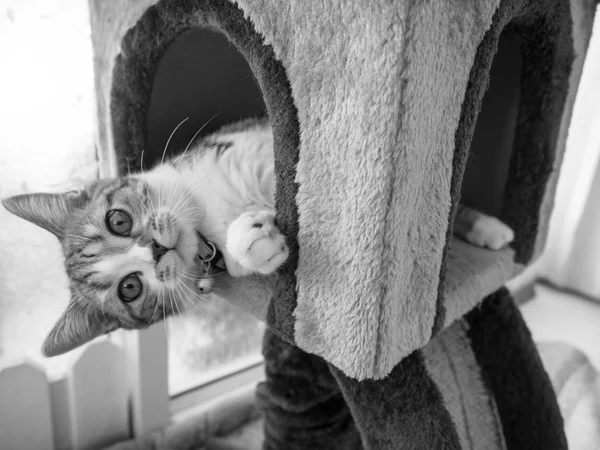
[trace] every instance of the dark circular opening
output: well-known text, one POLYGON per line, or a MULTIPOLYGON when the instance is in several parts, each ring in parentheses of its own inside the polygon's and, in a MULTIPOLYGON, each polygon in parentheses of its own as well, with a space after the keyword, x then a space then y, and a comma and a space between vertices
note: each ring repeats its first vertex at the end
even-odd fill
POLYGON ((210 134, 222 126, 249 117, 263 117, 267 115, 266 108, 261 91, 253 73, 245 58, 223 34, 208 29, 194 28, 181 34, 171 45, 161 59, 153 83, 150 104, 148 113, 147 144, 144 166, 149 167, 160 160, 171 135, 173 133, 166 152, 167 156, 176 154, 185 148, 198 130, 202 129, 198 137, 210 134), (187 118, 181 126, 176 127, 187 118))

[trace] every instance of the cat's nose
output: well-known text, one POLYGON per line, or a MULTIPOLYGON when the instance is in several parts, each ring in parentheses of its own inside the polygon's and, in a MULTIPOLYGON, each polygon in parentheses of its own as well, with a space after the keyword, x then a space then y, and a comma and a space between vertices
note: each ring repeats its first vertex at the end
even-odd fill
POLYGON ((163 255, 169 251, 169 249, 165 247, 160 244, 155 240, 153 240, 151 244, 152 255, 156 263, 157 262, 158 263, 163 255))

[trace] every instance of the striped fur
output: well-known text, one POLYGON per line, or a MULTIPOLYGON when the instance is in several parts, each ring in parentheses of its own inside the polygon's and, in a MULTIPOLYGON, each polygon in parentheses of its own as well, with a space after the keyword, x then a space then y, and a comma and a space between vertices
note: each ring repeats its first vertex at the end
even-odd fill
POLYGON ((195 258, 199 232, 215 244, 224 255, 228 270, 232 276, 272 272, 287 259, 287 245, 274 224, 274 192, 272 132, 266 121, 248 121, 235 128, 231 128, 194 144, 192 150, 147 172, 94 182, 81 192, 58 194, 25 194, 2 201, 9 211, 54 233, 62 244, 72 297, 67 308, 44 342, 43 351, 48 357, 61 354, 115 328, 140 329, 169 315, 198 309, 195 303, 206 300, 196 289, 195 282, 200 275, 200 266, 195 258), (132 218, 132 228, 127 236, 119 236, 109 230, 107 219, 110 210, 122 210, 132 218), (142 293, 133 301, 121 301, 118 294, 119 285, 129 274, 137 274, 142 283, 142 293), (151 249, 153 242, 171 250, 155 261, 151 249))

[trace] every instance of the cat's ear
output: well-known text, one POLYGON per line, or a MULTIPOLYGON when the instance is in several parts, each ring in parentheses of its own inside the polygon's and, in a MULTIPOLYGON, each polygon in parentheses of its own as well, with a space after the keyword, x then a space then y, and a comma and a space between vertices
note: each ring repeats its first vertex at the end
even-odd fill
POLYGON ((53 233, 61 240, 64 236, 64 230, 70 215, 74 208, 82 207, 88 199, 86 190, 79 190, 65 193, 56 194, 50 193, 36 193, 19 195, 7 198, 2 200, 3 205, 8 211, 53 233))
POLYGON ((72 350, 92 340, 97 337, 105 334, 118 328, 118 323, 114 320, 98 311, 94 311, 84 307, 76 302, 72 301, 66 310, 58 320, 44 342, 42 348, 42 352, 44 356, 49 357, 57 356, 72 350))

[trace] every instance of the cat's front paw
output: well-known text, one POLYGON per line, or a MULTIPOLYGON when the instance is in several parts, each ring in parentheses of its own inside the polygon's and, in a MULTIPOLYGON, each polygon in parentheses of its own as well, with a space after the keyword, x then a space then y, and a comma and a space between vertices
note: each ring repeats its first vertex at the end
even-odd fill
POLYGON ((497 218, 485 215, 480 215, 472 225, 472 229, 467 232, 465 237, 468 242, 477 246, 489 248, 493 250, 498 250, 504 247, 514 240, 514 233, 512 229, 497 218))
POLYGON ((274 214, 267 211, 245 212, 229 226, 228 231, 226 248, 235 261, 245 268, 252 272, 258 272, 264 274, 272 273, 286 261, 289 255, 289 250, 284 237, 274 223, 274 214))

